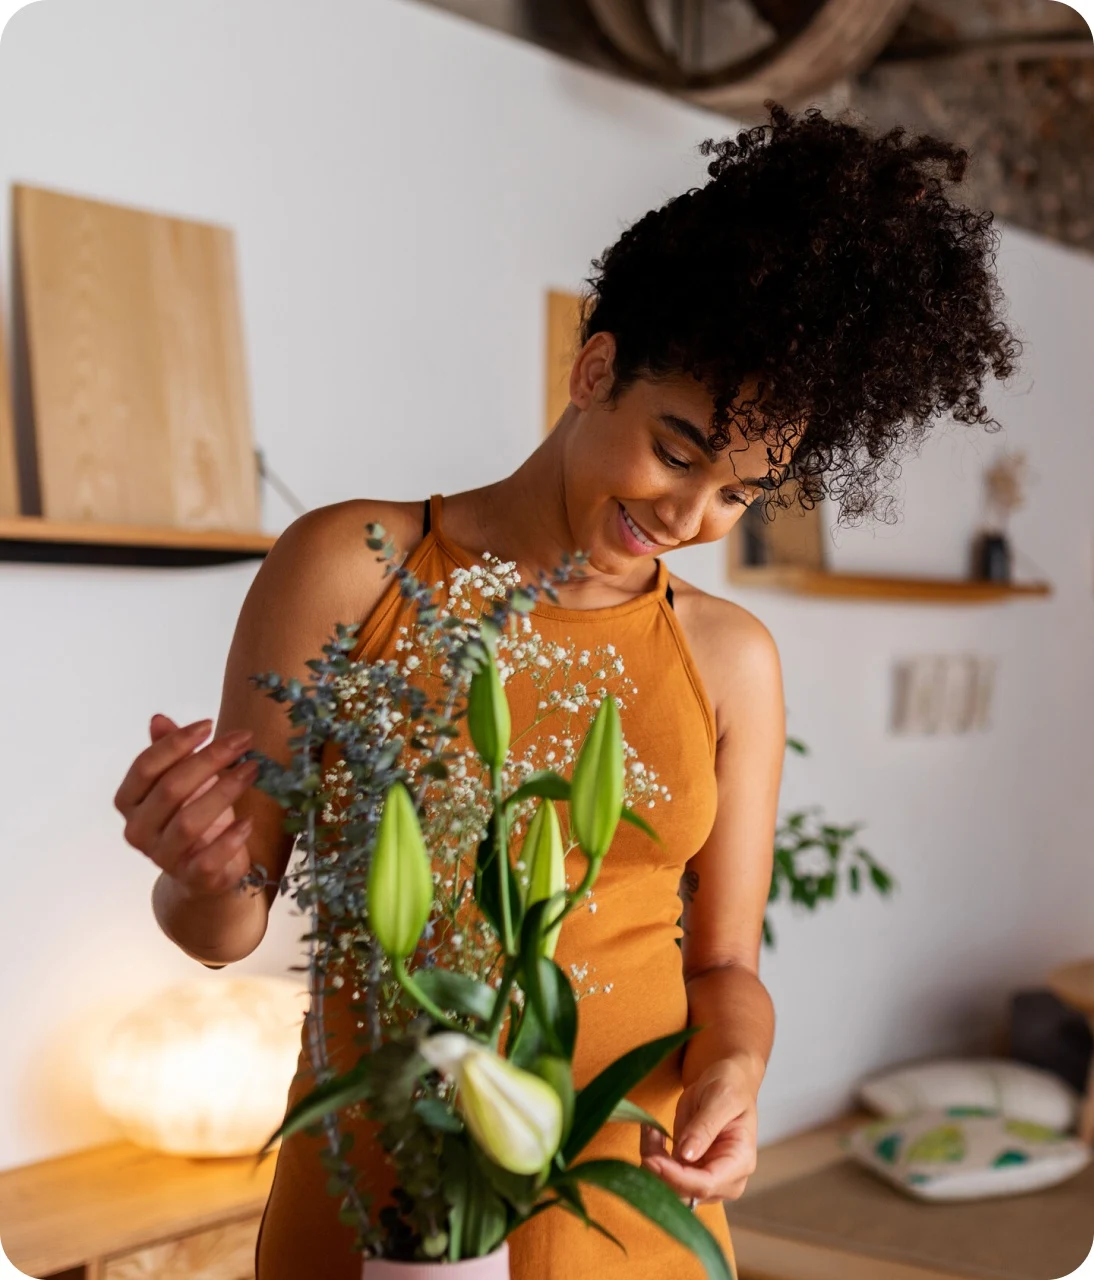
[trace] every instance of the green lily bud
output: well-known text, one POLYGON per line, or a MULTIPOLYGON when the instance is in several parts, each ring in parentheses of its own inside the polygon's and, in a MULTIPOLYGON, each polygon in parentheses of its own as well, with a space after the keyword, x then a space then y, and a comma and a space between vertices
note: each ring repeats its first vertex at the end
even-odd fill
POLYGON ((513 1173, 530 1174, 539 1172, 553 1159, 562 1139, 563 1105, 557 1091, 540 1077, 513 1065, 489 1048, 457 1032, 443 1032, 424 1039, 418 1050, 430 1065, 456 1081, 458 1089, 457 1105, 473 1138, 494 1162, 513 1173))
POLYGON ((368 880, 368 905, 370 926, 384 952, 393 959, 405 959, 413 953, 430 914, 433 898, 431 862, 421 831, 412 798, 405 785, 400 780, 391 787, 385 798, 368 880))
MULTIPOLYGON (((525 836, 521 856, 529 870, 529 883, 526 902, 528 907, 566 889, 563 845, 558 817, 554 804, 549 798, 543 798, 534 813, 525 836)), ((539 953, 549 958, 553 957, 562 923, 544 933, 539 953)))
POLYGON ((489 655, 470 681, 467 718, 471 739, 484 763, 496 771, 502 768, 508 751, 511 731, 510 709, 496 664, 494 644, 489 632, 483 632, 483 641, 489 655))
POLYGON ((570 801, 572 826, 579 845, 588 858, 598 862, 608 851, 621 815, 623 795, 623 753, 620 723, 614 697, 610 695, 602 700, 598 712, 581 748, 573 773, 570 801))

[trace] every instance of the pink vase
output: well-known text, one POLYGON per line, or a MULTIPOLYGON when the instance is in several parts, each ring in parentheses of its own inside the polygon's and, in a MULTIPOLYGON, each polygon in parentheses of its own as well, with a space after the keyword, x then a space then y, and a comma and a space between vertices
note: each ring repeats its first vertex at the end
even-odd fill
POLYGON ((364 1264, 363 1273, 364 1280, 509 1280, 509 1252, 507 1242, 503 1242, 499 1249, 484 1257, 454 1262, 405 1262, 382 1259, 367 1260, 364 1264))

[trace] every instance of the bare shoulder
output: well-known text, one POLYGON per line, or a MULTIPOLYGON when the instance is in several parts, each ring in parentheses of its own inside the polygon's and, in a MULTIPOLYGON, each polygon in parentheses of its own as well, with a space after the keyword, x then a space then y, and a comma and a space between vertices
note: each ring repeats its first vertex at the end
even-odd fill
POLYGON ((416 546, 421 537, 421 504, 385 499, 356 498, 312 509, 294 520, 277 539, 261 570, 271 592, 290 592, 294 600, 315 611, 317 620, 336 616, 343 621, 361 621, 386 586, 385 565, 378 552, 368 547, 369 525, 379 525, 396 546, 395 564, 416 546))
POLYGON ((777 645, 766 625, 752 613, 733 601, 705 591, 672 573, 671 578, 675 608, 716 715, 719 739, 729 722, 730 707, 737 711, 758 697, 766 701, 781 701, 782 675, 777 645))

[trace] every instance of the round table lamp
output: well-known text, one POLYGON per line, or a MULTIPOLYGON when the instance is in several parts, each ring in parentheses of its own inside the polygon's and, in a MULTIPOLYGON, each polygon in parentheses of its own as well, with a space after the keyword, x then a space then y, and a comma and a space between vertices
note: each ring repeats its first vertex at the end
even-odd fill
POLYGON ((301 983, 284 978, 247 976, 238 978, 212 977, 167 989, 127 1015, 112 1030, 93 1064, 92 1089, 100 1105, 133 1143, 171 1154, 200 1157, 255 1155, 283 1120, 289 1087, 295 1074, 308 995, 301 983))

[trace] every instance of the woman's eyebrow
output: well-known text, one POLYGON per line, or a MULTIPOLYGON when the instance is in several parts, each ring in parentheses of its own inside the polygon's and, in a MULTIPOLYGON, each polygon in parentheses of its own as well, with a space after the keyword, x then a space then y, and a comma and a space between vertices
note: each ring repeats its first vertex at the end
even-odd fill
MULTIPOLYGON (((667 427, 690 442, 704 454, 708 461, 713 462, 717 461, 718 453, 708 442, 707 437, 696 424, 675 414, 666 413, 659 415, 659 420, 667 427)), ((754 486, 769 491, 778 487, 781 482, 781 476, 777 479, 771 479, 770 475, 756 478, 738 478, 738 482, 743 485, 754 486)))

